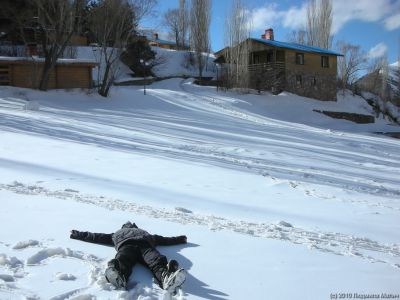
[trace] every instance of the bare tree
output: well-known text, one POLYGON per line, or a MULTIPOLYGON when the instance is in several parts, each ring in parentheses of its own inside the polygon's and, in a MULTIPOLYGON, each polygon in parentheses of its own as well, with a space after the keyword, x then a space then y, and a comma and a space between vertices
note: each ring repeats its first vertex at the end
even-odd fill
POLYGON ((187 7, 186 2, 185 0, 180 0, 179 13, 179 22, 180 20, 179 27, 180 37, 179 39, 181 43, 181 44, 177 46, 181 49, 185 49, 187 44, 187 39, 189 23, 188 20, 189 19, 188 15, 188 11, 187 7))
POLYGON ((396 104, 396 105, 400 106, 400 38, 399 36, 398 43, 398 49, 397 66, 394 67, 393 78, 394 81, 393 86, 395 87, 394 90, 394 100, 396 104))
POLYGON ((37 29, 39 33, 45 60, 39 83, 39 90, 47 90, 47 87, 50 74, 56 65, 58 58, 61 58, 73 34, 75 33, 80 21, 79 15, 83 7, 84 0, 33 0, 34 3, 37 9, 38 14, 36 19, 37 23, 37 29))
POLYGON ((306 43, 307 33, 305 29, 300 29, 298 30, 294 30, 289 34, 287 38, 289 42, 305 45, 306 43))
POLYGON ((32 2, 24 1, 7 0, 3 0, 0 11, 0 17, 3 18, 8 19, 11 21, 6 30, 7 36, 7 40, 11 42, 14 46, 22 42, 26 45, 29 42, 34 42, 31 38, 27 33, 26 29, 30 27, 30 34, 33 28, 33 23, 34 17, 37 17, 37 10, 35 6, 32 2))
POLYGON ((353 86, 357 79, 360 71, 366 68, 366 64, 367 60, 365 53, 362 52, 359 45, 353 45, 342 41, 337 42, 337 47, 340 53, 343 54, 343 57, 338 57, 338 76, 340 85, 342 89, 350 88, 353 86))
POLYGON ((332 22, 333 18, 332 11, 332 0, 320 0, 318 24, 317 46, 323 48, 330 49, 332 45, 332 22))
POLYGON ((381 65, 380 74, 381 78, 380 95, 381 99, 386 103, 389 99, 390 95, 389 86, 389 66, 386 52, 385 54, 381 59, 381 65))
POLYGON ((98 80, 99 84, 98 91, 103 97, 107 97, 109 93, 110 88, 114 82, 119 68, 120 57, 128 41, 130 35, 134 29, 134 17, 132 4, 125 0, 101 0, 98 5, 90 12, 90 24, 91 30, 99 46, 97 50, 100 62, 98 80))
POLYGON ((229 66, 228 64, 227 74, 228 86, 233 86, 245 89, 249 88, 249 71, 248 67, 249 63, 249 48, 250 24, 246 10, 241 0, 234 0, 230 11, 225 22, 225 34, 226 56, 229 66))
POLYGON ((307 17, 306 26, 307 40, 307 44, 313 46, 317 46, 323 48, 330 49, 332 45, 332 21, 333 17, 332 10, 332 0, 309 0, 307 8, 307 17))
POLYGON ((199 73, 199 77, 202 78, 203 76, 203 70, 206 64, 206 60, 203 53, 207 52, 208 54, 210 48, 209 35, 209 30, 211 15, 211 0, 192 0, 190 13, 191 19, 190 27, 191 31, 191 46, 195 53, 196 61, 198 67, 199 73))
POLYGON ((164 13, 164 23, 167 28, 168 28, 170 35, 174 37, 177 47, 179 48, 181 44, 181 36, 182 38, 181 28, 180 11, 177 9, 170 9, 164 13))
POLYGON ((313 46, 311 45, 316 45, 317 41, 317 33, 318 19, 317 4, 316 0, 310 0, 308 1, 307 10, 306 28, 307 40, 307 44, 313 46))
POLYGON ((140 23, 141 20, 147 16, 151 15, 154 13, 154 9, 157 4, 158 0, 129 0, 130 5, 133 11, 134 11, 135 19, 136 23, 140 23))

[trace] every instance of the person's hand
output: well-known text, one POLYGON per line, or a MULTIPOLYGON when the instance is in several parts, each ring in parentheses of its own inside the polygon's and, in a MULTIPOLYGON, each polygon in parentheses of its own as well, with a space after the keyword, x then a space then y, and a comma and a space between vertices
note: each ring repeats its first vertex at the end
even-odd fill
POLYGON ((187 237, 184 235, 180 236, 179 237, 179 238, 182 244, 183 243, 187 243, 187 237))
POLYGON ((79 236, 79 231, 77 230, 71 230, 70 234, 70 238, 73 239, 77 239, 79 236))

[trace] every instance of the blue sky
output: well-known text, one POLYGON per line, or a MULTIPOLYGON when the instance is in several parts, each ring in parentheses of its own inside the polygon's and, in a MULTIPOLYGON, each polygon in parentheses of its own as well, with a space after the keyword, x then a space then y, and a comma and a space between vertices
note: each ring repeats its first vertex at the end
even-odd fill
MULTIPOLYGON (((343 40, 349 43, 360 45, 363 51, 372 59, 381 56, 386 52, 390 63, 397 61, 400 51, 400 0, 332 0, 333 6, 333 21, 334 41, 343 40)), ((273 28, 276 40, 285 41, 292 30, 300 28, 305 22, 307 0, 277 0, 273 1, 257 0, 243 0, 250 12, 253 26, 252 37, 260 37, 265 28, 273 28)), ((225 17, 232 4, 232 0, 212 0, 212 21, 210 30, 211 50, 216 51, 224 47, 224 25, 225 17)), ((159 0, 156 16, 145 20, 142 25, 146 27, 152 27, 161 32, 165 30, 162 25, 162 15, 167 9, 178 7, 179 0, 159 0)))

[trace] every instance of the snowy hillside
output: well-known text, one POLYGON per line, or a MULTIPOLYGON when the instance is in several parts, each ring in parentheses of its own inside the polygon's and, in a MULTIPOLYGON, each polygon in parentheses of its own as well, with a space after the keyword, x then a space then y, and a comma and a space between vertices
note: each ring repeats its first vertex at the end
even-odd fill
POLYGON ((114 290, 103 275, 107 262, 116 255, 113 248, 68 239, 70 229, 111 233, 129 219, 152 233, 168 236, 187 234, 189 244, 158 248, 170 258, 177 259, 188 272, 188 278, 178 299, 339 299, 340 293, 365 296, 385 293, 399 296, 400 260, 400 140, 379 136, 372 132, 400 131, 398 127, 379 118, 375 124, 359 125, 343 120, 336 120, 312 111, 312 109, 372 113, 364 101, 349 94, 340 95, 337 103, 324 103, 286 93, 278 95, 241 95, 193 85, 191 80, 169 79, 149 86, 146 97, 140 87, 116 87, 108 99, 80 91, 56 91, 42 92, 9 87, 0 87, 0 227, 0 299, 169 299, 153 281, 151 274, 142 266, 135 266, 127 291, 114 290), (24 109, 29 101, 32 111, 24 109))
MULTIPOLYGON (((177 76, 190 76, 195 77, 199 76, 198 69, 194 62, 194 54, 189 51, 181 51, 165 49, 157 47, 152 47, 152 50, 156 52, 156 59, 162 62, 162 63, 154 68, 154 72, 156 76, 160 77, 177 76)), ((216 72, 215 65, 213 61, 215 59, 214 55, 204 53, 204 58, 207 63, 204 68, 203 75, 205 77, 214 77, 216 72)))
MULTIPOLYGON (((181 51, 165 49, 157 47, 152 47, 152 49, 156 54, 157 65, 153 69, 154 74, 158 77, 166 77, 183 76, 194 77, 198 76, 198 68, 190 60, 190 51, 181 51)), ((93 80, 97 81, 102 78, 98 76, 100 67, 100 74, 104 73, 105 67, 104 57, 102 59, 100 50, 94 47, 77 47, 77 59, 93 60, 99 63, 99 67, 93 69, 92 73, 93 80)), ((125 64, 118 60, 117 67, 118 71, 116 73, 116 81, 120 83, 126 81, 130 81, 133 79, 131 70, 125 64)), ((207 63, 204 68, 203 75, 205 77, 214 77, 216 70, 213 61, 216 58, 211 54, 204 54, 205 60, 207 63)))

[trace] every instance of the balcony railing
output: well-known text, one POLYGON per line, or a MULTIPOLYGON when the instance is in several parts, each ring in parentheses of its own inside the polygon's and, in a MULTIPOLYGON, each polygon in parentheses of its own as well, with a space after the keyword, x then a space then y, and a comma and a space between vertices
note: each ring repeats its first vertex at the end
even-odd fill
POLYGON ((251 64, 248 67, 249 71, 277 71, 284 70, 285 68, 285 62, 271 62, 267 63, 251 64))

